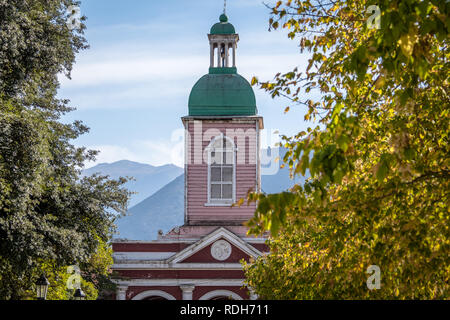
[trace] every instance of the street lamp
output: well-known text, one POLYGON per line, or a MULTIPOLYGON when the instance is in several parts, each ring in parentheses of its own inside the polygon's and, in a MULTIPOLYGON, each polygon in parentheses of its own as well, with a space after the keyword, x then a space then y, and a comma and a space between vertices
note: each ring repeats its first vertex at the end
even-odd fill
POLYGON ((50 283, 49 282, 45 276, 45 274, 42 274, 40 278, 38 279, 36 283, 37 299, 40 300, 46 300, 47 293, 48 287, 50 283))
POLYGON ((75 301, 76 300, 85 300, 86 296, 84 292, 83 292, 81 288, 77 288, 74 294, 75 301))

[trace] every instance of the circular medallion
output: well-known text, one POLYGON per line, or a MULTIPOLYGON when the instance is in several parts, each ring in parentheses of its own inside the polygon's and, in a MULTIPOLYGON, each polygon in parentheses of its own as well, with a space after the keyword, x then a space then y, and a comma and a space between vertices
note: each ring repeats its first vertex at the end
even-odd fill
POLYGON ((229 258, 231 254, 232 249, 230 244, 227 241, 223 240, 217 240, 211 247, 211 254, 216 260, 223 261, 229 258))

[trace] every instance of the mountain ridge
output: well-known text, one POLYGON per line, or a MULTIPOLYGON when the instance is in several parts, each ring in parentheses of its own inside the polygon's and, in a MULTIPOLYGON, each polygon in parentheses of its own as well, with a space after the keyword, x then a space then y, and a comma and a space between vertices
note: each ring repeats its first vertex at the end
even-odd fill
POLYGON ((182 174, 185 170, 172 164, 168 164, 160 166, 154 166, 147 164, 126 160, 121 160, 111 163, 102 163, 90 168, 83 170, 82 176, 88 176, 96 173, 102 175, 106 175, 113 179, 117 179, 120 177, 133 177, 135 180, 128 181, 124 186, 131 191, 136 193, 131 196, 129 204, 129 208, 133 207, 153 194, 182 174))
MULTIPOLYGON (((184 173, 153 194, 134 206, 129 208, 128 215, 118 220, 117 223, 119 234, 117 238, 133 240, 153 240, 157 238, 158 231, 168 232, 174 227, 184 224, 184 173)), ((277 162, 278 169, 275 174, 267 174, 261 176, 261 188, 264 193, 276 193, 286 191, 296 183, 304 183, 305 177, 298 177, 294 180, 290 179, 289 169, 285 168, 281 169, 277 162)), ((278 156, 282 159, 287 150, 281 147, 277 152, 270 152, 272 162, 278 156)), ((270 162, 262 167, 264 173, 264 168, 268 168, 276 163, 270 162)))

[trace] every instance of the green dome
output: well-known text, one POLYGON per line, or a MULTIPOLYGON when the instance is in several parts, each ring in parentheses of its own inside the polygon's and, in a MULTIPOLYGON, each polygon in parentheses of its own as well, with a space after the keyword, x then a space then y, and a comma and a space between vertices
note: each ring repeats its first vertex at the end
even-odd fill
POLYGON ((210 31, 210 34, 236 34, 235 29, 233 25, 229 23, 228 22, 228 17, 224 14, 222 14, 219 19, 221 21, 218 23, 214 24, 210 31))
POLYGON ((252 87, 245 78, 237 74, 207 74, 200 79, 194 86, 190 94, 189 101, 189 115, 192 116, 248 116, 257 114, 256 101, 252 87))
POLYGON ((219 18, 220 22, 224 23, 228 22, 228 17, 224 14, 222 14, 219 18))

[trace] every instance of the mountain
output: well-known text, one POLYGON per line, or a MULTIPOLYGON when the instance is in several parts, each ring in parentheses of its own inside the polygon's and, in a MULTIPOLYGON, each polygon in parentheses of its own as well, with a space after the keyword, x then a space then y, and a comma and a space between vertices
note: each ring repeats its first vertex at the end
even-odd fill
POLYGON ((132 177, 136 180, 127 182, 124 186, 129 190, 138 193, 131 196, 129 207, 130 208, 141 202, 172 181, 183 173, 183 169, 171 164, 156 167, 151 165, 134 162, 126 160, 110 163, 112 164, 103 163, 83 171, 83 176, 89 176, 95 173, 103 175, 107 175, 114 179, 121 177, 132 177))
MULTIPOLYGON (((117 223, 119 234, 116 238, 122 238, 132 240, 152 240, 156 239, 158 230, 162 230, 166 233, 176 226, 181 226, 184 222, 184 175, 181 175, 154 194, 130 209, 127 216, 120 218, 117 223)), ((285 191, 291 187, 296 183, 304 183, 304 178, 296 178, 296 181, 290 179, 288 168, 279 169, 279 162, 275 162, 275 158, 279 156, 282 160, 287 150, 281 149, 263 150, 270 159, 265 165, 262 165, 262 174, 261 179, 262 191, 266 193, 277 193, 285 191)))
POLYGON ((269 148, 262 150, 262 155, 261 159, 262 163, 261 168, 261 191, 268 194, 279 193, 287 190, 295 184, 303 184, 306 179, 303 177, 297 177, 297 176, 293 179, 291 179, 289 169, 288 167, 280 168, 280 165, 288 149, 282 148, 269 148), (282 160, 276 161, 277 157, 282 160), (263 161, 266 157, 267 161, 263 161))
POLYGON ((184 175, 181 175, 154 194, 130 209, 129 208, 128 215, 117 220, 119 234, 116 238, 124 238, 132 240, 151 240, 156 239, 158 230, 162 230, 166 233, 176 226, 184 224, 184 175))

